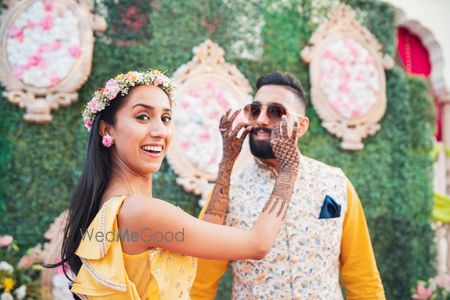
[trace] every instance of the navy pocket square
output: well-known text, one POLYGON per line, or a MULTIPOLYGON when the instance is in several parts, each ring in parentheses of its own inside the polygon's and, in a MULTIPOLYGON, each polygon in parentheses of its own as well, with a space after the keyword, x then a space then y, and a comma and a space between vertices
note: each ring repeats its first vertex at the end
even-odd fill
POLYGON ((326 196, 323 203, 323 204, 321 208, 319 219, 323 219, 336 218, 340 217, 341 205, 335 202, 335 200, 331 197, 327 195, 326 196))

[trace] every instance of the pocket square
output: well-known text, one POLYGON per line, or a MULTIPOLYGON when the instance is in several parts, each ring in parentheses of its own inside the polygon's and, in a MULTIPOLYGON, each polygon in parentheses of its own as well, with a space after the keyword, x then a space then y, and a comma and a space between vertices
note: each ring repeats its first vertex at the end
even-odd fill
POLYGON ((323 219, 336 218, 340 217, 341 205, 336 202, 333 198, 327 195, 326 196, 323 203, 323 204, 321 208, 319 219, 323 219))

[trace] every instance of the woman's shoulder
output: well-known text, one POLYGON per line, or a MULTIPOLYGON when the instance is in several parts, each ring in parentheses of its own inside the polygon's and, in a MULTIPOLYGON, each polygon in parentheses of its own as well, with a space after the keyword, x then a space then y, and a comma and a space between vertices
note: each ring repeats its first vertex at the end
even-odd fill
POLYGON ((127 196, 123 201, 118 215, 119 219, 119 222, 126 223, 135 228, 138 227, 146 226, 153 221, 157 222, 161 217, 171 215, 171 212, 176 211, 177 208, 171 204, 163 200, 148 197, 140 196, 127 196))

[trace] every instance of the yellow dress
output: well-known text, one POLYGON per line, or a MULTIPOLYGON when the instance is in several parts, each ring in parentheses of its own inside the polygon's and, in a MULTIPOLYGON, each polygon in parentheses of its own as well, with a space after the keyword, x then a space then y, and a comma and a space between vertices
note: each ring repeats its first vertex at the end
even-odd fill
POLYGON ((135 300, 158 299, 162 300, 189 299, 189 293, 196 275, 197 259, 192 257, 183 255, 160 248, 150 249, 140 254, 132 255, 123 253, 118 233, 117 218, 120 208, 126 196, 110 198, 98 212, 82 239, 76 253, 82 261, 82 265, 73 285, 71 291, 76 294, 82 299, 135 300))

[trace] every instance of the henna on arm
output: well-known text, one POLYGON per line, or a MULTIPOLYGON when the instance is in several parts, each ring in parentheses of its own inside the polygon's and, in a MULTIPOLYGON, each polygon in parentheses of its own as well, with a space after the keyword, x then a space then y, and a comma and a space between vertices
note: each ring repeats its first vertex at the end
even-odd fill
POLYGON ((285 117, 283 117, 281 123, 281 129, 279 124, 272 130, 271 141, 271 145, 279 166, 280 171, 270 198, 266 203, 263 209, 263 213, 268 211, 268 214, 272 214, 276 212, 278 218, 281 214, 283 219, 284 219, 290 201, 292 196, 299 167, 299 154, 296 143, 296 133, 298 124, 294 122, 294 127, 290 138, 288 135, 287 121, 285 117))
POLYGON ((230 110, 221 118, 219 127, 222 136, 223 146, 223 156, 219 168, 217 179, 207 208, 204 215, 203 220, 218 224, 224 224, 228 207, 230 182, 231 173, 235 162, 242 148, 242 144, 251 128, 248 124, 244 123, 239 124, 235 129, 232 129, 233 122, 239 113, 241 111, 237 111, 230 117, 230 110), (246 128, 240 137, 237 136, 240 131, 244 127, 246 128))

